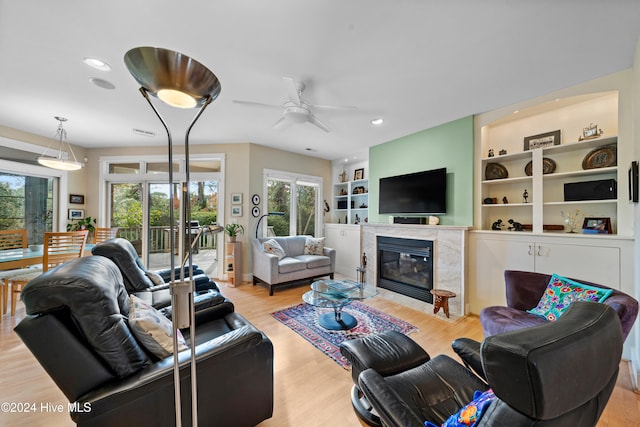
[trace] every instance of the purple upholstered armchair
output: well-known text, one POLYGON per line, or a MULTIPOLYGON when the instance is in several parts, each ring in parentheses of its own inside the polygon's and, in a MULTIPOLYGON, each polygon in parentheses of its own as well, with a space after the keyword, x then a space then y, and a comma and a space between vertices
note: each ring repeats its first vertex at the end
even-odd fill
MULTIPOLYGON (((484 308, 479 315, 483 331, 486 337, 523 328, 547 323, 546 319, 529 313, 525 311, 536 307, 546 288, 552 275, 532 272, 505 270, 505 278, 507 307, 499 306, 492 306, 484 308)), ((624 340, 628 336, 638 314, 638 301, 623 292, 613 289, 612 293, 603 303, 612 307, 620 318, 624 340)), ((590 286, 607 289, 612 289, 606 286, 577 279, 571 279, 590 286)))

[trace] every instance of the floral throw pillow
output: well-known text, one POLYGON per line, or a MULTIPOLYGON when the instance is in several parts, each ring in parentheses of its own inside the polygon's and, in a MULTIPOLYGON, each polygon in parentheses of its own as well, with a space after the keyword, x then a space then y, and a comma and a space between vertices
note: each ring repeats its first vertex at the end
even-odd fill
MULTIPOLYGON (((159 358, 164 358, 173 354, 173 331, 172 322, 153 307, 134 295, 130 295, 130 303, 129 326, 137 340, 150 352, 159 358)), ((187 350, 186 342, 179 329, 177 332, 178 351, 187 350)))
POLYGON ((280 244, 274 239, 270 239, 263 242, 263 247, 266 252, 277 256, 279 260, 280 260, 286 257, 286 253, 280 244))
POLYGON ((612 294, 612 290, 585 285, 555 274, 553 274, 547 287, 537 306, 527 312, 543 317, 550 321, 555 321, 562 315, 572 302, 577 301, 583 301, 602 302, 612 294))
MULTIPOLYGON (((488 406, 495 400, 495 396, 492 390, 490 389, 484 392, 478 391, 474 392, 474 399, 469 403, 463 407, 455 414, 449 417, 440 427, 471 427, 476 426, 488 406)), ((426 420, 425 425, 427 427, 438 427, 438 426, 426 420)))
POLYGON ((324 245, 325 237, 317 238, 307 237, 305 242, 304 253, 306 255, 324 255, 324 245))

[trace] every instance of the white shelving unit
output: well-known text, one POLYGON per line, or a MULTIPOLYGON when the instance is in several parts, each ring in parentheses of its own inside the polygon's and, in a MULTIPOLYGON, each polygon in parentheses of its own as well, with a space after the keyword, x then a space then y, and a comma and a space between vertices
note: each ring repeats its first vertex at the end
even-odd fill
POLYGON ((368 207, 369 203, 368 192, 368 179, 349 181, 341 183, 336 183, 333 185, 332 210, 332 223, 353 224, 364 223, 368 215, 368 207))
POLYGON ((482 174, 491 163, 498 163, 507 169, 509 177, 500 179, 482 180, 482 230, 490 230, 493 223, 500 218, 505 225, 509 219, 525 224, 531 232, 547 232, 545 225, 563 225, 562 212, 579 210, 581 215, 611 218, 615 230, 617 205, 620 195, 615 199, 575 201, 564 201, 564 184, 578 182, 607 179, 618 179, 618 166, 595 169, 582 169, 582 161, 591 151, 608 146, 617 146, 617 136, 611 136, 536 149, 524 152, 482 159, 482 174), (543 158, 555 162, 556 168, 553 173, 543 174, 543 158), (525 168, 528 162, 532 162, 532 176, 525 175, 525 168), (483 203, 487 199, 495 199, 497 203, 483 203), (526 189, 528 196, 526 203, 523 194, 526 189), (508 203, 502 202, 505 196, 508 203))

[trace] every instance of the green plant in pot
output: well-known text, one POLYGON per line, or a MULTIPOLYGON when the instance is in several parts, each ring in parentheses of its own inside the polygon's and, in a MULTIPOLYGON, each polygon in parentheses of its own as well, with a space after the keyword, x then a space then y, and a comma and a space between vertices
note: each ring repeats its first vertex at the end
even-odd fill
POLYGON ((243 234, 244 232, 244 228, 241 224, 235 223, 229 223, 224 226, 224 231, 229 237, 229 242, 236 242, 236 239, 239 234, 243 234))
MULTIPOLYGON (((86 217, 82 219, 75 220, 67 224, 66 229, 68 231, 76 231, 89 230, 89 236, 94 234, 95 230, 96 219, 91 217, 86 217)), ((92 241, 88 236, 87 241, 92 241)))

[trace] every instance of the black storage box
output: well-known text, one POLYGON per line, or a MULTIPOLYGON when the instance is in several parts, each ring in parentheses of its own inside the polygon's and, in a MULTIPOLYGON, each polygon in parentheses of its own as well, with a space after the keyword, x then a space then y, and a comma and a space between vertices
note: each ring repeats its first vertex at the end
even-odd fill
MULTIPOLYGON (((337 209, 347 209, 347 200, 338 200, 337 203, 337 209)), ((353 201, 351 201, 351 207, 353 210, 355 202, 353 201)))
POLYGON ((615 179, 605 179, 607 180, 588 181, 584 182, 568 183, 564 183, 564 201, 570 201, 597 200, 613 199, 617 199, 617 184, 615 179))

